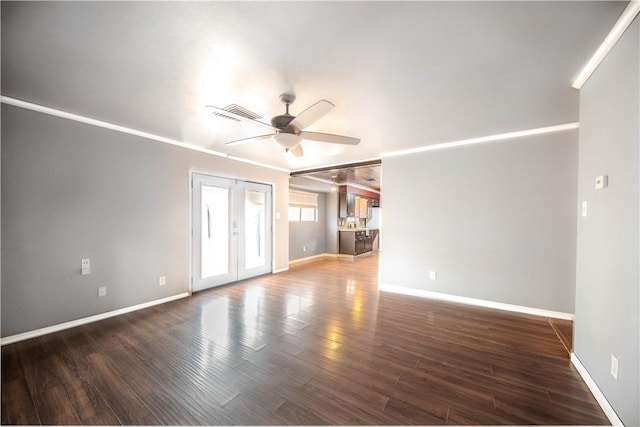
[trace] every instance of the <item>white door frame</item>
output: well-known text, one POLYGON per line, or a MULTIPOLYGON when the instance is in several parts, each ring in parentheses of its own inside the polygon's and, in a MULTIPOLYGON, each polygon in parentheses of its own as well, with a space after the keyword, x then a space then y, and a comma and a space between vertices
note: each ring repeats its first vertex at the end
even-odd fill
MULTIPOLYGON (((194 293, 193 284, 195 271, 194 270, 194 230, 194 198, 196 194, 194 186, 194 175, 201 175, 215 179, 216 178, 240 182, 244 184, 248 184, 248 188, 253 184, 265 185, 271 187, 269 205, 266 211, 267 217, 265 222, 265 226, 268 230, 268 240, 265 244, 265 248, 269 251, 270 261, 264 266, 269 268, 264 271, 254 276, 275 272, 275 210, 275 194, 276 185, 273 183, 263 182, 242 178, 221 173, 213 173, 209 171, 190 169, 189 172, 188 188, 189 192, 189 237, 188 241, 189 265, 188 269, 189 271, 189 294, 194 293)), ((243 279, 239 277, 238 281, 243 279)))

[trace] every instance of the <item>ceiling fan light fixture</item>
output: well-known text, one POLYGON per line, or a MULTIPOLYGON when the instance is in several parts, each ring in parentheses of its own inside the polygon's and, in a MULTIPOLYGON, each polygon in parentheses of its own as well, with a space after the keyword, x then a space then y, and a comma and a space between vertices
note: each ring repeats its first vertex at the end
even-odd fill
POLYGON ((273 136, 273 140, 276 142, 286 150, 290 150, 294 148, 301 143, 301 139, 298 135, 290 133, 279 132, 273 136))

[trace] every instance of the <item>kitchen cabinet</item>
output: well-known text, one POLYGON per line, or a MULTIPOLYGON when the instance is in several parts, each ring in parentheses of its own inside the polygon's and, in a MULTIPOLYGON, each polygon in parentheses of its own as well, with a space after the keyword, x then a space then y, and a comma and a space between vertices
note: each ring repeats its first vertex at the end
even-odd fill
POLYGON ((376 200, 374 199, 358 196, 352 193, 344 192, 340 192, 338 197, 339 203, 339 217, 342 218, 352 217, 365 219, 370 219, 372 216, 372 208, 376 200))
POLYGON ((366 241, 367 237, 365 231, 339 231, 339 250, 340 254, 353 255, 359 255, 365 253, 366 249, 366 241))
POLYGON ((339 195, 339 218, 356 217, 356 199, 355 195, 351 193, 341 192, 339 195))
POLYGON ((343 230, 339 231, 339 254, 353 255, 355 256, 373 251, 373 243, 378 233, 378 229, 372 229, 369 233, 369 236, 365 230, 343 230))
POLYGON ((367 199, 365 198, 360 197, 356 197, 356 217, 359 218, 368 218, 367 203, 368 205, 367 199))

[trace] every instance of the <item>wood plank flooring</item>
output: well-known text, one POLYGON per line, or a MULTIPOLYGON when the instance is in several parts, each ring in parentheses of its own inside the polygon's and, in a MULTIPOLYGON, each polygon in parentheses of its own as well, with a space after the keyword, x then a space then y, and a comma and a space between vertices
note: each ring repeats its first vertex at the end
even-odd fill
POLYGON ((567 353, 547 319, 378 292, 377 287, 377 256, 353 260, 323 260, 294 267, 289 271, 197 293, 193 297, 3 347, 2 352, 2 424, 272 425, 539 424, 608 424, 605 416, 568 358, 567 353))

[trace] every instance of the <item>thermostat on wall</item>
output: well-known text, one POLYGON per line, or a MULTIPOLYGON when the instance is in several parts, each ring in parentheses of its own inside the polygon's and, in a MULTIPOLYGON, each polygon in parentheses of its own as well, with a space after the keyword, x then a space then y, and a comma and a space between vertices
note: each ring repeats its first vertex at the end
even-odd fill
POLYGON ((598 190, 602 189, 607 188, 608 184, 608 177, 607 175, 603 175, 595 178, 595 189, 598 190))

